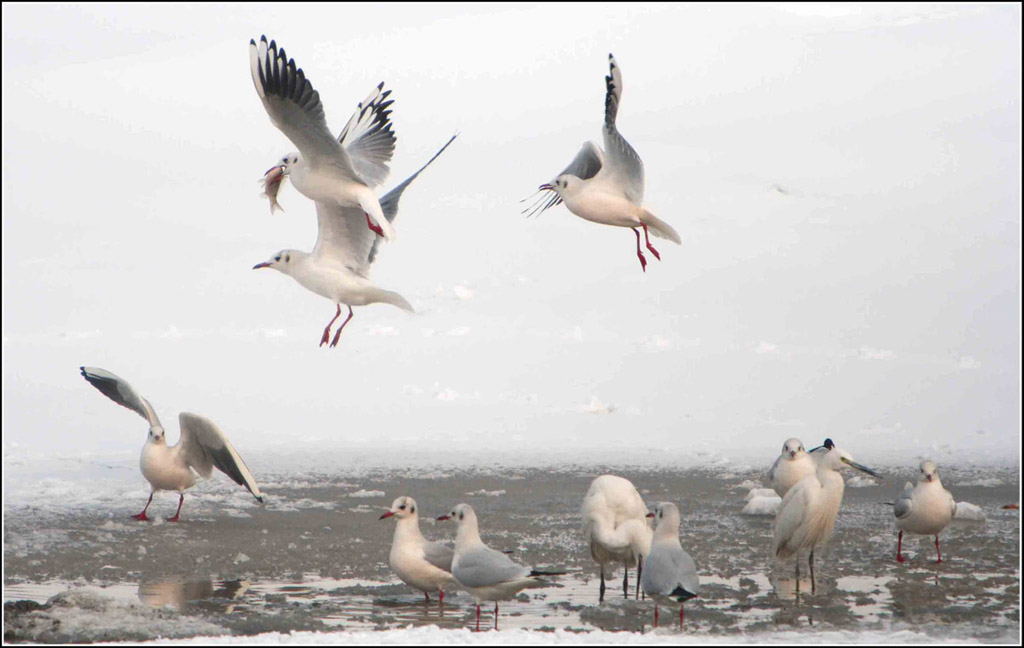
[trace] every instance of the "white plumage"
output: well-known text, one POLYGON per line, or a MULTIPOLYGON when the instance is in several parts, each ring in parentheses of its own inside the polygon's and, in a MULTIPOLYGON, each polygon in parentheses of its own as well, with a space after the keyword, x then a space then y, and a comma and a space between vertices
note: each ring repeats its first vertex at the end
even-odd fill
POLYGON ((934 535, 938 563, 942 563, 938 535, 949 523, 956 514, 957 505, 951 493, 943 487, 936 464, 929 460, 920 462, 920 475, 916 485, 907 482, 904 490, 894 503, 894 513, 899 530, 897 554, 897 562, 905 562, 902 553, 902 540, 904 532, 922 535, 934 535))
POLYGON ((584 536, 593 558, 600 566, 600 588, 599 601, 604 601, 606 568, 621 563, 624 568, 623 586, 624 595, 628 596, 628 568, 635 565, 638 570, 638 591, 640 574, 644 558, 650 550, 652 533, 647 521, 647 508, 635 486, 627 479, 612 475, 602 475, 593 480, 583 501, 582 512, 584 536))
POLYGON ((790 438, 785 442, 780 455, 776 460, 768 474, 773 488, 780 497, 784 497, 789 489, 804 478, 815 473, 816 469, 816 463, 810 454, 805 450, 801 440, 794 438, 790 438))
POLYGON ((655 527, 649 555, 645 561, 645 569, 640 580, 645 594, 655 599, 655 628, 658 624, 658 611, 657 604, 667 605, 676 604, 680 605, 679 618, 682 627, 684 613, 683 608, 684 602, 698 595, 700 591, 699 577, 694 560, 682 547, 679 539, 680 521, 680 512, 674 503, 660 502, 649 516, 655 518, 655 527))
POLYGON ((444 588, 453 588, 456 584, 451 572, 454 553, 452 548, 440 543, 429 541, 422 535, 419 525, 419 512, 417 502, 412 498, 405 495, 394 500, 390 510, 381 516, 382 520, 391 517, 396 519, 395 531, 389 557, 389 564, 392 570, 403 582, 423 592, 428 602, 430 592, 437 592, 443 604, 444 588))

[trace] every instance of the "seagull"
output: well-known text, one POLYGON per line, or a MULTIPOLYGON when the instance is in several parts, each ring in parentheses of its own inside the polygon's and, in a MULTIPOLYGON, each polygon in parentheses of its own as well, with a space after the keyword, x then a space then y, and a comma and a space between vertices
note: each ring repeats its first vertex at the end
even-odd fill
POLYGON ((680 520, 679 510, 674 503, 662 502, 655 506, 655 511, 646 515, 656 520, 652 543, 641 580, 644 592, 655 600, 655 628, 658 624, 658 604, 669 605, 676 602, 680 605, 679 616, 681 628, 684 615, 683 602, 699 595, 700 585, 695 563, 691 556, 682 548, 679 540, 680 520))
MULTIPOLYGON (((849 453, 835 446, 831 439, 826 439, 825 446, 827 452, 818 462, 816 472, 800 481, 786 492, 775 519, 771 549, 772 556, 785 559, 805 548, 810 548, 809 563, 811 576, 812 594, 815 590, 813 560, 815 547, 825 543, 832 534, 845 489, 845 483, 839 472, 845 465, 881 479, 878 473, 854 461, 849 453)), ((796 564, 797 590, 799 588, 799 558, 796 564)))
POLYGON ((505 553, 487 547, 480 538, 476 514, 469 504, 457 504, 450 513, 440 516, 438 520, 456 520, 458 525, 452 568, 452 573, 460 587, 468 592, 476 601, 476 629, 479 630, 481 603, 487 601, 495 601, 495 629, 497 629, 498 601, 510 599, 523 589, 547 587, 551 584, 540 577, 562 575, 566 572, 531 570, 512 561, 505 553))
POLYGON ((816 463, 810 454, 806 452, 801 441, 795 438, 790 438, 785 442, 780 455, 776 460, 771 469, 769 475, 772 487, 780 497, 784 497, 787 491, 804 478, 814 474, 816 470, 816 463))
POLYGON ((209 479, 215 467, 248 490, 261 504, 265 500, 253 476, 236 450, 212 421, 199 415, 183 412, 179 414, 180 436, 178 444, 169 447, 166 442, 164 429, 151 405, 127 382, 110 372, 96 367, 80 367, 81 375, 101 392, 116 403, 134 411, 149 421, 150 431, 140 457, 140 470, 151 486, 151 493, 143 512, 133 516, 135 520, 150 521, 146 514, 156 491, 166 490, 179 492, 179 503, 175 515, 166 521, 178 522, 183 502, 183 492, 196 483, 196 473, 209 479))
POLYGON ((420 531, 418 507, 414 499, 406 495, 394 500, 389 510, 380 516, 380 520, 392 517, 397 519, 389 560, 390 567, 403 582, 424 592, 426 601, 429 602, 429 592, 438 592, 440 601, 443 605, 445 587, 454 587, 456 584, 451 572, 454 553, 450 547, 440 543, 426 540, 420 531))
MULTIPOLYGON (((362 213, 360 207, 343 207, 334 202, 318 201, 315 203, 318 225, 317 240, 311 253, 297 250, 282 250, 266 261, 256 264, 252 269, 271 268, 290 276, 308 290, 329 299, 337 305, 336 314, 324 329, 320 342, 321 347, 329 341, 331 327, 341 314, 341 304, 348 305, 348 315, 336 332, 329 347, 336 347, 343 329, 353 317, 352 306, 362 306, 374 303, 387 303, 412 313, 412 305, 401 294, 376 287, 369 279, 369 269, 377 255, 378 239, 361 224, 362 213)), ((399 198, 410 183, 446 149, 458 135, 453 135, 427 163, 381 198, 381 206, 387 222, 393 221, 397 215, 399 198)))
POLYGON ((936 464, 929 460, 920 462, 920 474, 916 486, 907 481, 904 491, 895 501, 894 512, 899 530, 897 554, 897 561, 902 563, 906 560, 901 554, 903 532, 924 535, 934 535, 937 555, 936 564, 942 563, 938 534, 948 525, 956 513, 957 505, 952 495, 941 483, 936 464))
MULTIPOLYGON (((386 179, 396 139, 389 117, 390 91, 383 91, 383 82, 361 103, 338 137, 334 137, 328 128, 319 95, 305 75, 277 44, 262 36, 260 42, 250 40, 250 67, 255 88, 271 121, 299 149, 282 157, 263 177, 267 186, 278 185, 285 176, 290 177, 297 190, 312 200, 344 208, 360 207, 370 230, 391 241, 395 233, 372 189, 386 179)), ((271 196, 271 211, 277 201, 271 196)))
POLYGON ((624 567, 623 590, 628 599, 628 567, 634 564, 637 568, 637 595, 638 599, 644 558, 650 550, 652 533, 647 521, 647 508, 634 485, 627 479, 612 475, 602 475, 593 480, 583 501, 582 514, 584 525, 584 534, 592 556, 600 568, 600 587, 599 602, 603 602, 605 591, 605 564, 622 563, 624 567))
POLYGON ((657 236, 681 245, 681 237, 670 225, 654 216, 643 204, 644 190, 644 168, 640 157, 617 129, 615 121, 622 94, 622 76, 613 56, 609 54, 610 72, 606 79, 605 121, 603 131, 605 149, 603 153, 593 142, 586 142, 571 163, 551 182, 540 185, 538 192, 542 196, 523 211, 531 217, 563 202, 572 213, 586 220, 601 224, 632 228, 636 236, 637 253, 643 272, 648 262, 640 248, 640 227, 644 232, 646 248, 660 261, 660 253, 650 244, 649 231, 657 236))

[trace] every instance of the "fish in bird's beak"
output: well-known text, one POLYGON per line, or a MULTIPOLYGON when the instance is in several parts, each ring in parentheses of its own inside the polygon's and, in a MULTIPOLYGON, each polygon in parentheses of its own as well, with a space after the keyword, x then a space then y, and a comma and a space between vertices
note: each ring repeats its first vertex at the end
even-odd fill
POLYGON ((387 511, 379 517, 379 520, 383 520, 387 518, 391 517, 395 515, 393 511, 387 511))
POLYGON ((549 190, 554 190, 555 188, 554 186, 548 183, 547 183, 540 185, 538 190, 540 191, 549 190))
POLYGON ((858 470, 875 477, 879 479, 883 479, 882 475, 876 472, 871 469, 845 457, 841 457, 841 461, 847 465, 858 470))
POLYGON ((447 514, 439 516, 435 519, 438 521, 446 521, 451 519, 451 516, 447 514))
POLYGON ((255 265, 254 265, 252 269, 258 269, 270 267, 270 263, 268 262, 262 262, 255 265))
POLYGON ((282 165, 278 165, 269 169, 264 175, 262 182, 264 187, 264 191, 260 197, 266 197, 270 202, 271 215, 277 210, 284 211, 277 201, 277 196, 284 179, 286 176, 284 172, 286 168, 282 165))

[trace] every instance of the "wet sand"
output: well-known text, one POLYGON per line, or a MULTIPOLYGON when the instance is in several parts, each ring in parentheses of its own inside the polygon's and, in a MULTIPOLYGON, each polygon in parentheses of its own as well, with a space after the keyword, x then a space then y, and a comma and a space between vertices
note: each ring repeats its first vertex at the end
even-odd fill
MULTIPOLYGON (((397 495, 412 495, 420 504, 425 536, 454 539, 455 525, 431 520, 463 500, 478 510, 483 540, 523 564, 568 570, 550 589, 531 590, 500 606, 499 629, 652 632, 653 603, 622 598, 622 569, 610 576, 607 601, 598 606, 598 572, 583 542, 578 508, 591 479, 603 469, 426 472, 382 470, 359 474, 268 475, 268 506, 251 505, 228 484, 218 483, 199 496, 187 497, 181 523, 139 523, 129 518, 135 503, 65 511, 21 506, 5 509, 4 590, 6 641, 85 641, 252 634, 301 630, 324 632, 397 629, 408 626, 474 627, 473 601, 461 591, 447 595, 443 606, 397 581, 386 564, 394 522, 377 518, 397 495)), ((895 563, 896 532, 888 502, 909 474, 891 473, 885 484, 848 488, 832 542, 818 557, 814 595, 805 568, 797 596, 792 564, 772 565, 768 558, 771 517, 741 515, 747 490, 762 473, 716 475, 702 471, 648 470, 613 471, 634 481, 649 505, 661 500, 676 501, 682 512, 681 542, 697 562, 703 588, 700 597, 687 603, 684 634, 700 637, 747 636, 770 642, 778 631, 850 631, 867 640, 883 640, 888 632, 911 629, 938 640, 1016 642, 1020 631, 1019 511, 1000 508, 1018 500, 1017 471, 1004 469, 987 485, 961 486, 944 474, 944 480, 957 499, 980 506, 985 522, 956 521, 941 535, 944 562, 937 566, 931 537, 904 542, 908 563, 895 563)), ((176 495, 157 496, 150 512, 166 518, 174 513, 176 495)), ((661 632, 678 632, 675 611, 663 610, 661 632)), ((494 627, 493 608, 484 610, 481 628, 494 627)))

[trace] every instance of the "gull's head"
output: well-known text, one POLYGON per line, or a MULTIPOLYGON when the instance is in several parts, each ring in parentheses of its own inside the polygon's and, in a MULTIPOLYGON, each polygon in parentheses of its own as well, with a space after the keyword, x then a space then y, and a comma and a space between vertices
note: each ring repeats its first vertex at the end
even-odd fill
POLYGON ((414 499, 407 496, 403 496, 394 500, 389 510, 380 516, 380 521, 390 517, 394 517, 400 520, 408 518, 418 517, 418 508, 414 499))
POLYGON ((449 520, 454 520, 461 526, 465 521, 475 520, 475 513, 471 506, 463 503, 455 506, 449 513, 440 516, 436 519, 440 521, 449 520))
POLYGON ((164 440, 164 429, 160 425, 156 425, 158 426, 151 427, 149 431, 149 439, 154 442, 158 442, 164 440))
POLYGON ((801 441, 796 438, 790 438, 785 442, 781 453, 783 457, 787 457, 790 459, 795 459, 799 453, 806 453, 806 452, 801 441))
POLYGON ((264 175, 265 180, 269 181, 274 177, 281 175, 288 175, 301 158, 298 152, 291 152, 279 159, 264 175))
POLYGON ((928 482, 935 482, 939 481, 939 475, 937 467, 935 463, 929 460, 925 460, 920 463, 921 480, 928 482))
POLYGON ((659 502, 654 507, 653 512, 648 513, 646 517, 655 519, 655 531, 664 523, 673 523, 678 524, 680 517, 679 511, 676 505, 670 502, 659 502))
POLYGON ((520 202, 524 202, 534 199, 539 193, 539 197, 522 212, 528 217, 541 214, 549 208, 557 206, 562 203, 566 192, 572 193, 571 187, 575 187, 580 179, 568 174, 562 174, 550 183, 539 185, 537 193, 520 202))
POLYGON ((274 255, 266 261, 254 265, 252 269, 271 268, 286 274, 290 274, 300 253, 295 250, 282 250, 274 255))

